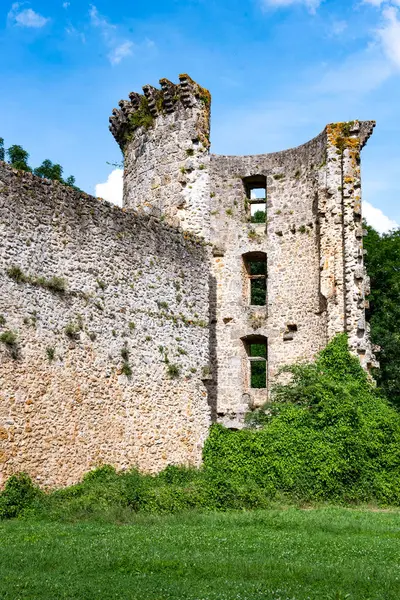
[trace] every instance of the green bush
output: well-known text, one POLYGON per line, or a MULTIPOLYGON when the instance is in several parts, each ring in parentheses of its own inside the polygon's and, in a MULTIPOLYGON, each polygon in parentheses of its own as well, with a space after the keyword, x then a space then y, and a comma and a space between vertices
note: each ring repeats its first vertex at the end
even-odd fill
POLYGON ((6 345, 7 346, 12 347, 16 345, 17 339, 17 334, 11 330, 7 330, 0 335, 0 342, 6 345))
POLYGON ((5 485, 4 491, 0 495, 0 519, 11 518, 19 516, 25 509, 29 508, 38 497, 42 494, 38 488, 34 486, 30 478, 25 473, 22 473, 11 476, 8 480, 5 485))
POLYGON ((311 365, 297 365, 284 370, 293 374, 290 384, 276 386, 273 393, 273 404, 267 405, 251 419, 252 428, 236 432, 229 431, 217 425, 212 428, 204 449, 205 469, 210 472, 221 473, 238 483, 251 480, 272 496, 278 493, 288 494, 294 499, 345 502, 358 502, 373 501, 396 504, 400 503, 400 416, 378 393, 355 357, 348 352, 346 335, 336 337, 311 365))

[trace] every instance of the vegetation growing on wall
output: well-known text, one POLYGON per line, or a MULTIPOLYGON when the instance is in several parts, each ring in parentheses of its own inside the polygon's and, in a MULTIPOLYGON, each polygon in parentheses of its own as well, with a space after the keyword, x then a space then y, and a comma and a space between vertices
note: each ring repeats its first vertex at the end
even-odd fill
POLYGON ((251 429, 233 433, 218 426, 213 430, 205 448, 205 467, 214 472, 224 472, 228 479, 243 481, 249 480, 274 494, 277 490, 298 498, 344 501, 367 501, 375 499, 381 502, 400 503, 400 415, 390 407, 374 388, 356 358, 348 353, 346 335, 340 335, 322 352, 314 364, 292 366, 286 370, 293 378, 290 384, 276 386, 273 392, 273 403, 250 415, 251 429))
POLYGON ((129 117, 131 125, 135 128, 139 127, 143 127, 147 129, 153 124, 154 118, 150 110, 148 101, 146 97, 142 95, 139 106, 129 117))
POLYGON ((34 286, 43 288, 53 292, 53 293, 64 294, 66 290, 67 286, 65 279, 57 276, 54 276, 48 279, 42 276, 35 276, 24 273, 19 266, 14 265, 7 270, 7 275, 17 283, 27 283, 34 286))

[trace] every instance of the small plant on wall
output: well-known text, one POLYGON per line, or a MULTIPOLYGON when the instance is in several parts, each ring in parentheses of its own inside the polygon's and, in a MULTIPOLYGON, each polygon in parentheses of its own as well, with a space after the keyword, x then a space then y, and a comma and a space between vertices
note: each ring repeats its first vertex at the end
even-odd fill
POLYGON ((129 359, 130 353, 126 343, 125 344, 121 350, 121 356, 123 360, 123 364, 121 369, 121 373, 125 375, 126 377, 130 378, 132 375, 132 369, 129 363, 129 359))
POLYGON ((53 347, 47 347, 46 350, 46 354, 49 362, 50 362, 54 361, 55 357, 55 348, 53 347))
POLYGON ((179 366, 178 365, 169 363, 168 365, 167 363, 167 371, 168 375, 171 379, 175 379, 179 377, 181 370, 179 366))
POLYGON ((14 359, 18 358, 18 353, 17 334, 10 330, 5 330, 0 336, 0 343, 4 344, 7 348, 14 359))
POLYGON ((74 340, 78 340, 80 335, 81 326, 78 324, 70 322, 66 326, 64 330, 65 334, 69 339, 74 340))

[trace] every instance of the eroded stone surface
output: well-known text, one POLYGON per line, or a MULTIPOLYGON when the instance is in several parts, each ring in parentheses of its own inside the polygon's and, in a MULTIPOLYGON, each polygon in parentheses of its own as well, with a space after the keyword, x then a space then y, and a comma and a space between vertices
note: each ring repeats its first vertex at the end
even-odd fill
POLYGON ((0 207, 2 240, 0 254, 0 314, 5 318, 0 333, 10 330, 17 334, 17 358, 11 357, 14 349, 0 343, 0 464, 2 481, 12 473, 23 470, 42 484, 52 486, 65 485, 76 481, 96 464, 109 463, 121 468, 136 466, 145 471, 155 472, 170 464, 200 464, 202 447, 210 422, 206 389, 202 381, 202 368, 208 364, 208 274, 205 268, 206 248, 165 223, 124 211, 89 196, 77 193, 64 186, 15 171, 2 163, 0 167, 0 207), (6 272, 16 265, 25 275, 49 279, 53 276, 64 277, 67 287, 63 295, 28 283, 17 283, 6 272), (126 346, 132 374, 129 378, 120 372, 124 362, 121 353, 126 346), (165 358, 180 369, 179 378, 170 379, 165 358), (49 360, 48 349, 54 350, 54 360, 49 360), (65 332, 69 326, 73 327, 72 336, 65 332))

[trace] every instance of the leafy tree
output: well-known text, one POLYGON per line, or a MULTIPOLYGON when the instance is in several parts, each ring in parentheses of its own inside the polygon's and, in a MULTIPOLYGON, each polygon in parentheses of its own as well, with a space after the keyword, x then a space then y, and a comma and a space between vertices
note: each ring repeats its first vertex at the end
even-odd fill
POLYGON ((400 229, 381 235, 371 227, 365 224, 368 234, 364 240, 364 245, 367 251, 366 260, 367 271, 371 279, 370 307, 367 315, 371 325, 371 337, 373 342, 382 348, 378 356, 380 363, 380 369, 375 371, 374 375, 379 385, 393 404, 400 408, 400 229))
POLYGON ((265 223, 266 218, 266 214, 265 211, 259 210, 257 210, 251 218, 251 222, 254 223, 265 223))
POLYGON ((28 172, 32 171, 31 167, 28 165, 29 153, 25 150, 19 145, 13 145, 7 150, 7 154, 10 164, 17 169, 28 172))
POLYGON ((58 181, 63 182, 62 174, 64 169, 58 164, 54 164, 48 159, 43 161, 40 167, 39 167, 34 170, 34 174, 40 177, 58 181))
POLYGON ((13 145, 5 151, 4 146, 4 139, 0 137, 0 161, 5 161, 5 155, 7 155, 9 164, 10 164, 17 169, 28 172, 33 172, 37 176, 57 181, 74 189, 80 191, 78 187, 75 184, 75 177, 71 175, 64 180, 63 177, 63 167, 57 163, 53 163, 50 159, 45 159, 40 166, 32 170, 28 163, 29 157, 29 153, 19 145, 13 145))
POLYGON ((66 185, 71 186, 69 187, 74 187, 76 189, 80 189, 75 186, 75 184, 76 180, 74 176, 70 175, 65 181, 66 185))

